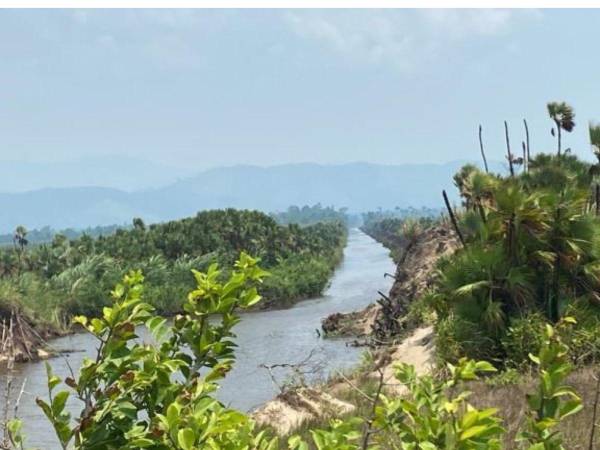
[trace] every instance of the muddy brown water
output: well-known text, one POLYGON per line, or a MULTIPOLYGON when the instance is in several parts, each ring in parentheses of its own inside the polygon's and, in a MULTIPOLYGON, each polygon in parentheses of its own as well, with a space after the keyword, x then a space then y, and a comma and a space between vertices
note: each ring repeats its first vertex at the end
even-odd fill
MULTIPOLYGON (((267 371, 259 366, 303 361, 312 352, 311 367, 319 370, 307 376, 311 382, 325 377, 334 371, 348 368, 359 362, 362 349, 347 345, 351 341, 344 339, 322 339, 317 332, 322 318, 334 312, 348 312, 365 306, 377 299, 377 289, 386 292, 390 289, 392 280, 383 277, 384 272, 394 273, 395 268, 387 249, 360 231, 354 229, 350 231, 342 263, 336 270, 329 286, 321 297, 303 301, 288 309, 248 313, 243 315, 241 321, 235 328, 238 346, 235 367, 222 382, 217 397, 226 404, 244 411, 249 411, 274 397, 278 391, 267 371)), ((28 446, 48 450, 60 448, 49 423, 35 403, 35 397, 47 398, 46 374, 44 362, 17 364, 13 390, 18 390, 26 378, 25 392, 20 403, 19 415, 23 420, 28 446)), ((75 370, 79 367, 84 357, 94 355, 97 342, 89 335, 81 333, 57 339, 50 343, 57 349, 78 350, 49 360, 55 373, 63 378, 70 374, 65 358, 75 370)), ((275 374, 279 382, 284 382, 290 374, 276 369, 275 374)), ((74 413, 80 405, 74 400, 70 406, 74 413)), ((0 376, 0 380, 4 385, 4 376, 0 376)), ((0 402, 6 401, 1 395, 0 402)))

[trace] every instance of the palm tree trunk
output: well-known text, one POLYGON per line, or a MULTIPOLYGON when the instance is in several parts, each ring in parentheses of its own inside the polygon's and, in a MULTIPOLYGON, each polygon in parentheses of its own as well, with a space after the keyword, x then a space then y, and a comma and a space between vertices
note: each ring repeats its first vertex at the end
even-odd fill
POLYGON ((527 167, 529 166, 530 154, 530 143, 529 136, 528 123, 527 125, 526 119, 523 119, 525 129, 526 137, 527 160, 527 167))
POLYGON ((551 298, 550 313, 551 315, 550 319, 554 322, 558 321, 559 313, 559 300, 560 280, 560 276, 559 278, 561 268, 560 263, 560 257, 557 252, 556 256, 554 272, 553 289, 553 294, 551 298))
POLYGON ((595 376, 596 380, 596 386, 595 397, 592 416, 590 438, 589 443, 588 450, 594 450, 594 440, 595 432, 597 424, 596 423, 597 419, 598 405, 600 401, 600 372, 597 372, 595 376))
POLYGON ((454 213, 452 208, 450 204, 445 190, 443 190, 443 196, 445 203, 447 209, 451 220, 455 230, 463 247, 465 247, 465 242, 462 234, 458 226, 458 224, 454 213))
POLYGON ((484 209, 480 201, 478 201, 478 207, 479 213, 483 222, 483 223, 487 223, 487 219, 486 218, 484 209))
POLYGON ((557 129, 557 139, 558 151, 557 153, 560 158, 561 155, 561 127, 559 122, 557 121, 555 121, 557 129))
POLYGON ((508 132, 508 126, 506 121, 504 121, 505 132, 505 136, 507 148, 507 155, 511 177, 514 177, 514 170, 512 156, 510 148, 510 144, 508 132))
POLYGON ((479 131, 478 136, 479 134, 479 139, 480 149, 483 160, 486 173, 489 173, 488 166, 486 158, 482 141, 482 127, 483 126, 479 125, 479 131))
MULTIPOLYGON (((550 319, 554 322, 558 321, 559 313, 559 302, 560 280, 560 271, 561 269, 559 249, 556 241, 555 243, 554 250, 556 257, 554 267, 553 280, 553 284, 552 293, 550 299, 550 319)), ((560 218, 560 205, 556 210, 555 219, 555 223, 556 229, 558 229, 560 218)))
POLYGON ((517 265, 516 244, 515 216, 516 214, 512 213, 508 224, 507 241, 507 250, 509 259, 512 265, 515 266, 517 265))

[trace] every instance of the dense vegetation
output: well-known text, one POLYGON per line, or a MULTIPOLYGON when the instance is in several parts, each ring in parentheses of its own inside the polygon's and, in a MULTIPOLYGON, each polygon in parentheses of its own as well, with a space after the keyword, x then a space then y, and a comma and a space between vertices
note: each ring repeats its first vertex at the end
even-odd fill
POLYGON ((439 208, 430 208, 426 207, 416 208, 412 207, 404 208, 397 207, 392 210, 386 210, 370 211, 362 214, 362 222, 365 227, 369 227, 382 221, 388 219, 396 219, 400 220, 405 219, 435 218, 440 216, 443 211, 439 208))
POLYGON ((464 211, 459 214, 457 225, 464 239, 464 248, 440 263, 438 282, 430 296, 439 320, 437 327, 440 353, 444 359, 455 360, 464 355, 496 361, 505 365, 518 366, 529 362, 528 354, 539 349, 545 322, 557 322, 564 314, 578 318, 578 326, 565 337, 572 347, 571 357, 581 363, 596 361, 600 353, 600 223, 596 193, 595 167, 581 161, 569 154, 551 155, 540 154, 524 163, 526 167, 517 175, 502 177, 483 172, 471 166, 465 167, 454 177, 464 203, 464 211))
MULTIPOLYGON (((83 229, 77 229, 69 228, 61 230, 56 230, 48 226, 38 229, 28 230, 26 238, 29 245, 35 244, 48 243, 52 241, 56 235, 62 235, 69 239, 74 239, 86 234, 91 237, 95 237, 111 235, 118 229, 122 228, 126 229, 130 227, 126 225, 109 225, 105 226, 90 227, 83 229)), ((15 236, 14 233, 0 234, 0 246, 9 246, 13 245, 15 236)))
POLYGON ((338 222, 348 224, 351 220, 346 208, 337 209, 332 206, 323 207, 320 203, 310 206, 307 205, 300 207, 294 205, 289 207, 284 211, 270 214, 279 223, 284 225, 293 224, 297 224, 302 226, 311 225, 318 223, 338 222))
POLYGON ((427 215, 422 216, 411 216, 403 218, 397 217, 377 217, 370 216, 368 220, 364 220, 361 230, 381 243, 390 250, 390 254, 396 263, 399 263, 402 256, 406 251, 410 244, 412 239, 416 237, 418 233, 437 222, 437 218, 427 215))
MULTIPOLYGON (((600 160, 600 126, 590 125, 589 132, 595 163, 584 162, 564 148, 562 132, 574 130, 574 112, 567 104, 549 104, 548 111, 555 124, 553 134, 558 139, 556 152, 533 155, 527 143, 523 142, 523 155, 517 157, 511 152, 507 134, 508 175, 494 174, 471 165, 464 166, 454 178, 462 200, 462 208, 452 207, 443 192, 449 219, 445 225, 453 227, 463 245, 458 252, 439 261, 434 286, 428 294, 414 303, 413 310, 435 324, 437 354, 440 364, 460 364, 466 358, 489 361, 504 372, 496 378, 498 383, 518 385, 512 392, 523 392, 525 387, 531 387, 528 374, 539 369, 546 358, 560 355, 561 363, 552 362, 540 371, 543 381, 539 395, 529 396, 526 403, 516 396, 501 401, 492 388, 477 390, 513 411, 502 411, 503 422, 511 429, 510 438, 497 441, 487 432, 500 422, 485 425, 485 444, 434 443, 437 432, 431 428, 421 436, 430 439, 426 446, 382 446, 388 448, 531 448, 539 449, 598 448, 595 429, 600 389, 597 364, 600 356, 600 160), (574 394, 572 389, 561 385, 564 375, 574 367, 587 374, 588 381, 579 383, 591 397, 586 399, 587 409, 578 422, 568 419, 581 432, 569 434, 571 440, 563 442, 559 435, 544 426, 556 427, 568 415, 583 408, 577 397, 567 399, 564 407, 558 404, 553 391, 574 394), (523 433, 522 404, 530 409, 529 420, 536 416, 539 422, 523 433), (548 351, 549 336, 559 342, 559 348, 548 351), (540 419, 548 411, 554 416, 545 420, 540 419), (522 442, 513 442, 516 435, 522 442)), ((364 230, 401 254, 421 228, 419 222, 372 215, 372 221, 365 221, 364 230)), ((414 409, 403 411, 411 417, 414 409)), ((407 432, 404 424, 398 434, 407 432)), ((377 431, 390 425, 388 420, 377 431)))
POLYGON ((412 239, 422 230, 433 225, 441 216, 441 210, 432 208, 423 207, 419 209, 415 208, 397 208, 393 210, 384 210, 367 212, 362 214, 362 221, 361 230, 388 248, 392 257, 396 263, 400 262, 402 255, 410 244, 412 239))
MULTIPOLYGON (((112 290, 113 304, 104 309, 101 319, 81 316, 74 319, 99 341, 96 358, 86 358, 78 373, 61 380, 47 364, 49 399, 37 398, 37 403, 53 426, 61 448, 88 449, 246 449, 267 450, 281 448, 293 450, 424 449, 500 449, 505 430, 495 408, 477 409, 469 404, 463 382, 477 379, 478 374, 495 371, 492 364, 461 359, 457 365, 449 365, 446 379, 436 379, 431 376, 417 377, 412 366, 402 365, 397 368, 396 380, 408 389, 405 397, 388 397, 382 392, 383 374, 367 418, 353 417, 333 420, 327 429, 312 429, 309 442, 296 435, 283 442, 256 428, 250 417, 224 406, 213 398, 217 382, 225 376, 234 362, 233 326, 239 321, 234 309, 251 307, 260 300, 256 287, 266 274, 251 257, 242 253, 229 277, 224 277, 215 264, 205 273, 194 271, 197 287, 191 291, 183 307, 184 313, 177 316, 171 324, 153 312, 153 307, 143 301, 142 272, 132 272, 112 290), (156 340, 155 345, 144 344, 137 338, 136 329, 144 326, 156 340), (82 403, 74 421, 66 407, 70 396, 82 403)), ((567 347, 552 327, 547 326, 539 356, 531 356, 540 373, 539 387, 528 395, 529 412, 519 437, 527 450, 563 449, 563 437, 556 429, 560 421, 581 411, 581 400, 564 381, 570 370, 567 347)), ((23 421, 13 416, 3 424, 4 435, 0 448, 25 450, 27 438, 21 432, 23 421)), ((567 327, 574 321, 566 317, 557 327, 567 327)))
MULTIPOLYGON (((468 163, 453 178, 463 204, 459 209, 447 203, 448 225, 453 227, 462 242, 462 248, 439 262, 436 282, 428 295, 415 304, 415 308, 431 308, 435 312, 438 354, 443 361, 455 362, 464 357, 489 360, 502 367, 520 369, 531 364, 528 354, 537 351, 541 344, 546 323, 555 323, 565 315, 576 317, 578 324, 562 337, 571 347, 570 358, 579 365, 596 362, 600 355, 600 127, 590 125, 589 134, 596 163, 583 162, 563 147, 561 130, 571 132, 575 127, 573 109, 564 103, 550 103, 548 108, 557 141, 557 152, 533 155, 525 141, 522 156, 513 155, 507 138, 508 173, 502 176, 468 163)), ((371 213, 363 227, 365 231, 388 246, 397 259, 410 244, 411 238, 435 219, 400 219, 371 213)))
POLYGON ((93 238, 86 234, 71 240, 62 235, 55 235, 51 243, 34 246, 27 246, 27 232, 21 227, 15 232, 14 246, 0 250, 0 301, 6 310, 17 307, 32 317, 34 321, 66 322, 70 316, 78 314, 96 314, 106 304, 107 294, 124 273, 131 269, 142 269, 146 278, 146 299, 162 313, 170 315, 180 311, 182 299, 193 286, 192 269, 206 269, 210 263, 217 261, 227 266, 231 265, 241 250, 248 251, 260 258, 264 267, 269 269, 272 275, 264 282, 263 294, 266 298, 265 306, 284 306, 296 300, 317 295, 324 289, 334 268, 341 258, 346 234, 345 226, 337 222, 321 223, 303 227, 293 224, 283 227, 262 212, 231 210, 200 211, 195 217, 147 226, 139 219, 134 219, 132 229, 117 229, 114 234, 93 238))

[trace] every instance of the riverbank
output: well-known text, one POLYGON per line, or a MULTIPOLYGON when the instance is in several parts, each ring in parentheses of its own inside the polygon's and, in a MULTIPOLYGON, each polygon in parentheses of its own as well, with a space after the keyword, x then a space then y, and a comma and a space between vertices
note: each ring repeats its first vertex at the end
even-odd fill
MULTIPOLYGON (((111 304, 111 292, 125 274, 133 270, 141 270, 144 276, 144 300, 155 308, 157 314, 168 317, 181 313, 183 302, 196 285, 192 271, 206 271, 212 264, 219 264, 224 278, 242 251, 260 259, 261 268, 272 274, 264 280, 261 291, 263 298, 261 309, 288 307, 294 303, 320 295, 327 286, 335 269, 339 265, 347 237, 347 228, 340 222, 317 223, 303 227, 296 225, 280 225, 272 217, 257 211, 229 209, 202 211, 194 216, 168 222, 147 225, 140 219, 134 219, 132 228, 118 230, 112 234, 93 238, 85 234, 73 239, 56 234, 51 243, 29 246, 26 229, 20 229, 22 239, 12 247, 0 249, 0 322, 8 323, 13 315, 43 337, 70 331, 71 318, 80 315, 91 317, 102 314, 103 308, 111 304)), ((24 348, 24 359, 34 359, 39 342, 26 336, 26 332, 9 333, 7 327, 5 335, 18 340, 13 347, 24 348)))
POLYGON ((327 336, 359 339, 370 346, 367 362, 345 373, 341 372, 319 386, 308 388, 304 386, 283 392, 273 400, 260 407, 252 416, 261 426, 273 428, 279 435, 286 435, 293 431, 298 432, 316 424, 323 424, 330 418, 351 414, 358 415, 372 405, 364 397, 373 394, 380 376, 386 386, 384 390, 387 394, 398 395, 403 392, 394 378, 394 367, 401 362, 414 366, 417 374, 428 374, 435 365, 435 341, 433 327, 411 317, 411 303, 426 292, 433 282, 436 262, 442 257, 452 253, 458 248, 459 241, 446 226, 434 226, 421 231, 411 239, 394 239, 402 245, 391 250, 400 257, 394 272, 393 283, 389 292, 379 289, 382 299, 359 310, 331 314, 322 320, 322 327, 327 336))
POLYGON ((366 416, 373 403, 367 399, 374 396, 380 376, 385 386, 383 392, 389 395, 401 395, 404 391, 395 379, 395 365, 402 363, 413 365, 417 374, 421 375, 429 373, 433 369, 435 353, 432 326, 417 327, 400 345, 381 348, 369 354, 369 362, 355 366, 349 370, 338 370, 326 382, 311 386, 297 386, 279 394, 272 400, 262 405, 252 413, 252 417, 261 427, 273 429, 280 437, 292 434, 308 434, 309 428, 324 427, 333 418, 341 418, 349 415, 366 416))
POLYGON ((394 254, 398 255, 399 260, 392 277, 394 281, 389 294, 380 293, 380 299, 361 310, 348 313, 335 313, 325 318, 322 324, 324 332, 329 336, 341 336, 363 338, 369 337, 386 343, 389 338, 397 336, 414 328, 417 323, 409 323, 410 319, 409 314, 412 302, 422 296, 433 284, 435 275, 434 270, 436 262, 441 258, 454 252, 459 247, 459 242, 455 235, 447 226, 439 225, 425 229, 410 239, 403 238, 385 239, 387 243, 393 242, 398 243, 398 247, 388 248, 394 254))
POLYGON ((64 330, 34 322, 18 311, 12 310, 0 316, 0 364, 11 360, 18 363, 47 359, 53 356, 53 352, 47 347, 47 341, 68 334, 64 330))
MULTIPOLYGON (((338 370, 345 372, 350 371, 360 362, 362 349, 351 346, 352 338, 324 339, 317 334, 322 318, 337 311, 348 312, 364 308, 371 300, 378 289, 387 293, 393 284, 390 278, 383 278, 383 273, 393 271, 395 267, 387 249, 357 229, 351 229, 343 258, 322 296, 298 302, 290 308, 243 313, 240 321, 234 329, 237 339, 236 360, 232 370, 222 382, 216 397, 222 402, 242 411, 252 411, 280 394, 279 389, 272 381, 267 370, 259 366, 267 366, 304 361, 310 354, 310 373, 305 374, 306 384, 317 385, 335 376, 338 370)), ((48 444, 47 438, 52 432, 41 411, 35 403, 35 396, 47 397, 45 363, 41 361, 15 365, 15 386, 27 379, 27 388, 20 405, 20 414, 28 419, 25 424, 30 446, 47 448, 53 450, 58 447, 48 444)), ((67 363, 76 371, 85 357, 94 355, 97 343, 88 333, 76 333, 52 341, 52 346, 58 350, 67 349, 79 351, 64 354, 50 362, 56 375, 64 379, 71 375, 67 363)), ((282 385, 291 378, 290 368, 275 368, 273 373, 282 385)), ((141 340, 147 339, 142 333, 141 340)))
MULTIPOLYGON (((14 358, 18 363, 48 358, 52 353, 46 340, 80 331, 72 326, 70 317, 82 312, 92 316, 100 314, 102 307, 108 304, 113 285, 102 287, 90 285, 86 288, 93 289, 91 294, 79 294, 88 299, 70 313, 79 288, 84 290, 89 283, 84 273, 74 281, 70 292, 65 292, 63 302, 58 301, 61 294, 53 288, 43 283, 31 273, 25 273, 22 280, 17 280, 16 286, 7 286, 7 280, 0 280, 0 297, 0 313, 0 361, 14 358)), ((308 253, 291 256, 279 262, 270 269, 271 276, 266 279, 261 289, 262 300, 253 310, 258 311, 271 311, 289 308, 298 303, 320 295, 328 286, 335 271, 341 265, 348 236, 347 230, 342 230, 330 252, 324 253, 308 253)), ((166 279, 153 267, 143 263, 141 268, 146 276, 145 295, 163 317, 172 317, 180 312, 178 298, 182 301, 193 286, 192 266, 188 267, 187 274, 180 274, 175 283, 166 279), (168 305, 163 301, 156 302, 157 291, 162 290, 161 282, 165 283, 164 290, 173 296, 168 305)))

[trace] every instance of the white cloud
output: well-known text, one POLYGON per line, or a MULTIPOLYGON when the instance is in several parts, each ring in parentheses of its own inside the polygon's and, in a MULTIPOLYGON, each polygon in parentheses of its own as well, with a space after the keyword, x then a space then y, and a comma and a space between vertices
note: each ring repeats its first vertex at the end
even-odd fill
POLYGON ((145 61, 163 69, 182 69, 198 67, 203 41, 206 37, 218 32, 225 26, 231 14, 200 10, 171 9, 163 10, 141 9, 143 10, 96 11, 76 10, 70 16, 76 26, 72 29, 73 41, 82 46, 95 45, 101 48, 112 50, 114 55, 118 55, 122 58, 136 58, 142 65, 145 61))
POLYGON ((521 19, 536 16, 529 11, 478 9, 474 10, 456 9, 450 10, 429 9, 425 10, 392 10, 310 11, 296 11, 283 13, 285 20, 296 34, 306 39, 310 39, 325 46, 351 60, 370 63, 389 63, 401 69, 409 69, 425 60, 430 60, 458 43, 471 38, 481 38, 493 36, 509 31, 514 23, 521 19))
POLYGON ((443 10, 437 9, 420 10, 421 17, 432 25, 437 28, 438 35, 442 34, 448 38, 457 39, 465 38, 471 36, 479 36, 494 35, 503 32, 507 29, 517 13, 513 10, 483 9, 468 10, 462 9, 443 10))
POLYGON ((412 44, 410 34, 404 32, 404 17, 398 16, 391 18, 379 13, 336 11, 325 14, 309 12, 290 12, 285 14, 286 19, 296 33, 302 37, 318 41, 350 58, 364 59, 370 62, 379 62, 391 56, 398 64, 402 56, 409 51, 412 44))

